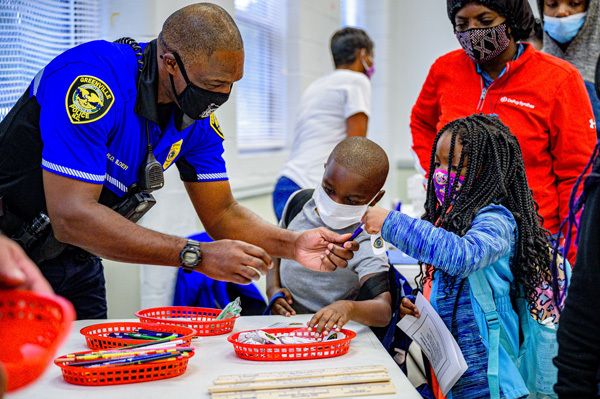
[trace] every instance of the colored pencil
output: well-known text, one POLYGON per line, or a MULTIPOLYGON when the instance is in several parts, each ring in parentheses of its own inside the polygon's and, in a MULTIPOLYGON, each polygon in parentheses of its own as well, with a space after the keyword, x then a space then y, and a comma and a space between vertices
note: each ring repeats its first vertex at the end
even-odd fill
POLYGON ((68 362, 77 362, 89 360, 104 359, 118 357, 122 357, 134 355, 145 355, 172 352, 176 351, 183 352, 189 352, 194 351, 195 348, 191 347, 170 347, 172 348, 158 349, 141 351, 124 351, 105 353, 92 353, 84 355, 78 355, 69 357, 65 357, 56 359, 56 361, 65 363, 68 362))

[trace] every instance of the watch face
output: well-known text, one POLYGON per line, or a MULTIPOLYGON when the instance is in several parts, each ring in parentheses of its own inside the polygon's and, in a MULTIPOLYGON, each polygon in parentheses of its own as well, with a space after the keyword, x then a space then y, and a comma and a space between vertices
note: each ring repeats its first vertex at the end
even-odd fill
POLYGON ((192 264, 197 261, 198 257, 198 254, 193 252, 187 252, 183 254, 183 261, 188 264, 192 264))

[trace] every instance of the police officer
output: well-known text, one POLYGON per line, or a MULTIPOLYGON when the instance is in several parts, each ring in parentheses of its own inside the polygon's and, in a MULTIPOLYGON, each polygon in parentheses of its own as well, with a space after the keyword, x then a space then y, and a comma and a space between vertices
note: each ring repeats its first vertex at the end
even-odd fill
POLYGON ((27 90, 0 125, 0 228, 23 245, 57 293, 70 299, 75 306, 78 318, 106 318, 106 306, 103 270, 99 257, 125 262, 181 266, 187 271, 195 270, 215 279, 245 284, 267 272, 272 256, 295 259, 310 269, 330 270, 344 266, 358 245, 354 242, 341 245, 348 238, 319 228, 300 234, 270 225, 236 202, 232 195, 223 158, 223 135, 213 112, 228 99, 233 83, 242 78, 244 57, 243 42, 236 24, 227 12, 215 4, 201 3, 182 8, 167 18, 158 39, 140 46, 132 40, 119 43, 96 41, 80 45, 61 54, 38 73, 27 90), (133 223, 153 204, 151 191, 162 186, 162 170, 176 165, 201 222, 215 242, 200 243, 146 229, 133 223))

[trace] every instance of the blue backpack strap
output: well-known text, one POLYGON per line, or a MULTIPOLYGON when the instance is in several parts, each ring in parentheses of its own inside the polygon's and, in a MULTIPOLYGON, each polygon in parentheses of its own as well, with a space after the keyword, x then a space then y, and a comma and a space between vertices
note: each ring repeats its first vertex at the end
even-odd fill
POLYGON ((491 287, 485 275, 482 270, 478 270, 469 276, 469 280, 472 292, 474 296, 484 313, 488 329, 489 350, 488 359, 488 371, 487 373, 491 399, 499 399, 499 376, 498 378, 499 364, 500 324, 498 314, 491 287))

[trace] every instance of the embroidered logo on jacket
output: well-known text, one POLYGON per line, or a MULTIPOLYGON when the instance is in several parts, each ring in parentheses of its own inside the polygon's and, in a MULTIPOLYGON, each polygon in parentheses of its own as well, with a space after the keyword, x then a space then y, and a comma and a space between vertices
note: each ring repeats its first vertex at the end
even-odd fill
POLYGON ((166 159, 163 165, 163 169, 166 170, 172 163, 180 152, 183 140, 183 139, 175 143, 173 143, 170 149, 166 159))
POLYGON ((522 107, 526 107, 531 109, 535 109, 535 106, 529 103, 521 101, 522 100, 517 100, 504 96, 499 100, 503 103, 511 103, 522 107))
POLYGON ((71 85, 68 91, 65 102, 68 116, 73 124, 88 123, 102 118, 110 108, 114 102, 114 96, 110 88, 100 79, 90 76, 78 76, 71 85))

